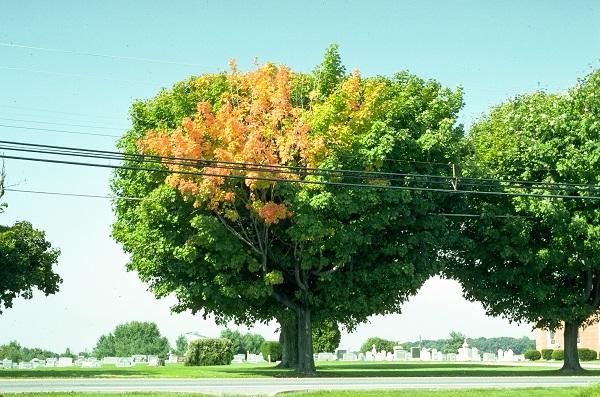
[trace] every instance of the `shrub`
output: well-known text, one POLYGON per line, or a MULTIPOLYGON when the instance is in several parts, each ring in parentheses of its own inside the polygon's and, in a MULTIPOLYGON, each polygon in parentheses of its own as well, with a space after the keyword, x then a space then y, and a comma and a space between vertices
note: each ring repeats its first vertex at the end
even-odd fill
POLYGON ((207 338, 193 341, 190 343, 185 357, 185 365, 190 366, 226 365, 229 365, 233 359, 233 346, 230 340, 222 338, 207 338))
POLYGON ((596 351, 588 348, 579 348, 578 351, 578 355, 580 360, 585 361, 597 360, 598 355, 596 351))
POLYGON ((564 350, 560 349, 557 349, 553 351, 552 355, 552 359, 555 360, 564 360, 564 350))
POLYGON ((524 353, 524 358, 528 360, 534 361, 539 360, 542 356, 540 352, 536 350, 529 350, 524 353))
POLYGON ((276 341, 265 341, 261 346, 261 352, 264 359, 268 361, 270 354, 271 362, 278 361, 282 360, 282 347, 280 343, 276 341))
POLYGON ((366 340, 360 348, 360 352, 364 353, 372 350, 372 346, 375 345, 376 351, 381 352, 379 351, 393 352, 394 347, 399 343, 396 342, 377 337, 371 337, 366 340))
POLYGON ((542 358, 545 360, 551 360, 552 358, 552 354, 554 350, 552 349, 543 349, 541 350, 542 358))

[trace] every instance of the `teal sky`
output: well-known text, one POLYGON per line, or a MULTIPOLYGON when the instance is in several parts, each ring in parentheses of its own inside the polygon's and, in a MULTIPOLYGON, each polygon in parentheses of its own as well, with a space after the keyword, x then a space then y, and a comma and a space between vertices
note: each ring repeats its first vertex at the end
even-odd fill
MULTIPOLYGON (((43 128, 118 135, 129 126, 128 110, 133 100, 147 98, 187 76, 226 69, 228 59, 236 58, 241 69, 251 68, 254 58, 286 64, 299 71, 311 71, 329 44, 338 43, 347 70, 358 68, 364 75, 389 75, 403 69, 451 87, 464 86, 466 103, 459 120, 467 125, 491 107, 513 95, 538 89, 564 91, 600 64, 600 1, 346 1, 159 1, 0 1, 0 138, 8 140, 112 150, 116 138, 21 129, 7 126, 43 128)), ((0 344, 15 338, 26 344, 59 350, 69 346, 75 349, 91 348, 100 334, 110 331, 118 322, 135 319, 156 321, 171 340, 181 333, 194 330, 210 336, 219 332, 214 323, 187 315, 169 315, 170 300, 156 302, 135 275, 124 272, 126 257, 110 237, 111 209, 109 200, 45 196, 12 192, 4 196, 10 207, 0 220, 4 224, 25 218, 47 232, 49 240, 63 251, 58 269, 65 281, 59 294, 48 298, 37 295, 31 302, 19 301, 1 316, 0 344)), ((518 327, 503 320, 486 318, 480 306, 463 301, 455 284, 433 279, 401 315, 376 318, 352 335, 344 335, 343 346, 356 347, 371 334, 402 340, 445 336, 451 330, 459 330, 470 336, 525 335, 530 327, 518 327)), ((97 194, 108 194, 109 171, 8 160, 6 166, 10 183, 18 189, 97 194)), ((256 329, 272 336, 275 327, 261 326, 256 329)))

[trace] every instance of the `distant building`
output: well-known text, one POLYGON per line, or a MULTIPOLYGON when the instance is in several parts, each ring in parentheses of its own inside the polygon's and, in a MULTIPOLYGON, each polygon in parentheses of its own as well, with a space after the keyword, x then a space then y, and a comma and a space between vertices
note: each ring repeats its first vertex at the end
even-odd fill
MULTIPOLYGON (((552 331, 540 329, 535 329, 536 345, 536 350, 540 351, 543 349, 564 349, 564 331, 561 329, 554 332, 552 331)), ((584 329, 580 328, 578 334, 578 348, 589 348, 599 352, 600 348, 600 328, 597 323, 587 327, 584 329)))
POLYGON ((188 344, 192 342, 193 341, 200 339, 204 339, 207 337, 195 332, 188 332, 182 335, 185 337, 188 344))

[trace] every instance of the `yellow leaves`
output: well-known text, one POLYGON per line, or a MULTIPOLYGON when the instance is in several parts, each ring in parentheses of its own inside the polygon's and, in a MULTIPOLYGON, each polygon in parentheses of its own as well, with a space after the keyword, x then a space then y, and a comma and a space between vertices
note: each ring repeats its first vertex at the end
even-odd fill
POLYGON ((258 209, 258 214, 264 221, 267 225, 276 224, 280 221, 292 216, 293 214, 287 208, 284 204, 277 204, 273 202, 268 202, 258 209))
POLYGON ((341 91, 345 94, 345 98, 348 108, 352 111, 357 111, 360 107, 360 97, 361 79, 360 72, 355 69, 352 73, 350 77, 342 83, 341 91))
MULTIPOLYGON (((246 73, 239 72, 234 59, 228 63, 231 70, 226 76, 228 89, 220 98, 220 106, 216 107, 205 101, 197 104, 197 111, 193 116, 182 120, 179 128, 169 131, 149 131, 139 143, 140 150, 162 156, 231 163, 244 163, 271 166, 315 164, 314 156, 322 156, 325 144, 321 138, 312 138, 310 124, 304 120, 305 111, 292 105, 291 94, 295 75, 288 67, 266 64, 246 73)), ((193 167, 193 163, 182 165, 167 161, 162 164, 171 171, 192 171, 192 174, 170 174, 165 181, 169 186, 177 189, 187 196, 196 196, 196 205, 203 203, 206 207, 223 213, 225 207, 237 199, 230 185, 225 183, 231 175, 246 177, 245 186, 251 193, 272 187, 274 182, 251 179, 256 178, 296 179, 297 175, 276 172, 276 168, 256 171, 252 166, 227 168, 227 164, 193 167)), ((292 215, 285 206, 272 203, 265 205, 260 214, 267 224, 273 224, 292 215)), ((194 82, 203 86, 210 84, 210 80, 199 77, 194 82)))
POLYGON ((280 271, 275 270, 265 274, 264 278, 265 282, 269 285, 276 285, 281 284, 284 282, 284 278, 282 272, 280 271))

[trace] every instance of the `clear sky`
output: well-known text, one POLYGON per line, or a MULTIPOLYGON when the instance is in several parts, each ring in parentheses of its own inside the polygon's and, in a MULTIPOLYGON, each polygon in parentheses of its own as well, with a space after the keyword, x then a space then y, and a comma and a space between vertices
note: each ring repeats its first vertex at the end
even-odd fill
MULTIPOLYGON (((13 126, 118 135, 129 127, 128 110, 133 100, 153 97, 159 90, 191 75, 227 69, 227 59, 236 58, 241 69, 251 68, 254 58, 288 64, 295 70, 311 71, 329 44, 338 43, 347 69, 359 68, 364 75, 389 74, 406 69, 425 78, 433 78, 450 87, 464 86, 466 103, 460 120, 467 125, 490 107, 513 95, 538 89, 563 91, 600 64, 600 4, 597 0, 461 1, 220 1, 93 1, 0 1, 0 139, 111 150, 117 138, 20 129, 13 126)), ((49 240, 63 251, 57 269, 64 281, 59 294, 49 297, 38 295, 31 301, 17 300, 13 308, 0 315, 0 344, 15 339, 26 345, 58 350, 92 348, 99 335, 111 331, 118 323, 136 319, 155 321, 172 342, 182 332, 197 331, 208 336, 220 333, 213 321, 189 314, 170 315, 171 299, 156 301, 135 274, 125 272, 127 257, 109 235, 113 218, 110 200, 61 197, 10 192, 4 197, 10 208, 0 218, 2 225, 23 219, 46 231, 49 240)), ((378 317, 342 338, 342 346, 357 348, 365 338, 376 335, 400 341, 444 337, 453 329, 471 336, 530 336, 530 325, 517 326, 505 320, 486 317, 480 305, 463 300, 458 284, 435 278, 426 283, 421 292, 407 303, 401 315, 378 317)), ((8 183, 22 189, 108 195, 110 171, 7 160, 8 183)), ((273 324, 254 328, 269 338, 275 337, 273 324)))

